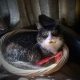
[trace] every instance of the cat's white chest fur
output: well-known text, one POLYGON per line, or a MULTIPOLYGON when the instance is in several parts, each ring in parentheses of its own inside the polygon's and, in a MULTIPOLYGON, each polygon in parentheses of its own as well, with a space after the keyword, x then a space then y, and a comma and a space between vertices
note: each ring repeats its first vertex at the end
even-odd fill
POLYGON ((41 44, 41 46, 45 49, 46 49, 51 52, 55 54, 56 54, 58 49, 60 48, 63 43, 63 41, 59 38, 61 37, 52 37, 50 31, 48 37, 44 40, 43 41, 41 44))

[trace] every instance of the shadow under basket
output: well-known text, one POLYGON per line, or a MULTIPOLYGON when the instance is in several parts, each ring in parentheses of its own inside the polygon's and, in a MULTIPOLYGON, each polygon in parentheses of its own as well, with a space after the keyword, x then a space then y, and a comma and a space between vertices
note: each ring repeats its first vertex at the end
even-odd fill
MULTIPOLYGON (((33 44, 37 43, 36 42, 36 39, 37 31, 33 30, 27 30, 21 29, 23 30, 15 30, 6 34, 1 37, 0 42, 0 59, 1 63, 5 69, 11 73, 22 76, 34 77, 35 76, 42 76, 50 74, 57 71, 66 63, 68 59, 69 53, 68 47, 67 47, 65 43, 63 49, 63 54, 60 60, 56 62, 45 67, 41 67, 33 69, 25 68, 26 69, 18 67, 13 65, 7 61, 5 56, 3 55, 5 55, 5 51, 6 45, 8 45, 10 42, 9 38, 10 39, 17 41, 18 40, 20 44, 21 43, 23 42, 20 42, 20 38, 18 39, 16 40, 14 36, 15 35, 20 34, 19 36, 21 36, 21 34, 19 33, 23 33, 23 37, 25 35, 27 36, 24 38, 28 37, 29 39, 28 38, 29 42, 28 41, 27 42, 25 38, 24 41, 25 39, 24 43, 25 41, 28 43, 26 43, 29 47, 30 45, 29 44, 33 42, 33 44), (30 42, 31 40, 32 42, 30 42)), ((24 44, 23 46, 25 46, 24 44)))

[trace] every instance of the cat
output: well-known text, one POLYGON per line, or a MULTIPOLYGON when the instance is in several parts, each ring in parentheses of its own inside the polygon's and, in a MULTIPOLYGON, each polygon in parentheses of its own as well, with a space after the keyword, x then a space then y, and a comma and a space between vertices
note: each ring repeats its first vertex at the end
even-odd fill
POLYGON ((51 18, 45 15, 40 15, 39 18, 39 23, 37 23, 38 34, 37 37, 37 42, 41 49, 44 54, 45 55, 56 54, 62 47, 64 43, 63 36, 62 35, 59 27, 60 27, 58 23, 55 22, 57 21, 55 21, 51 18))

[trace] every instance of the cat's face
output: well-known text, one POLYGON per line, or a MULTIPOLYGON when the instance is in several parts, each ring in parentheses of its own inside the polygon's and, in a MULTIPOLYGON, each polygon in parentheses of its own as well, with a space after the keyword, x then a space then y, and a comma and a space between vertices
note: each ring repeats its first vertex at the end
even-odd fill
POLYGON ((52 28, 50 31, 50 29, 46 29, 44 28, 40 25, 38 25, 42 27, 43 28, 39 28, 39 31, 37 37, 37 41, 40 46, 48 50, 48 51, 56 53, 59 48, 60 48, 63 43, 63 39, 61 35, 59 34, 57 29, 52 28))

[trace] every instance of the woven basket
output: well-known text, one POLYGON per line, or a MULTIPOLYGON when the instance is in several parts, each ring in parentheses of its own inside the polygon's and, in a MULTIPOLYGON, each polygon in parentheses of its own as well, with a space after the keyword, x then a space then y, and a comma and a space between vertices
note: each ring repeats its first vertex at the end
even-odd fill
POLYGON ((54 72, 58 71, 66 62, 68 58, 69 54, 69 51, 67 46, 65 45, 64 44, 63 51, 63 55, 59 61, 52 64, 46 67, 42 67, 38 69, 33 70, 35 69, 31 70, 33 69, 30 70, 26 69, 27 70, 19 68, 18 68, 10 64, 4 59, 3 52, 1 51, 4 40, 8 39, 6 38, 11 36, 12 36, 12 35, 17 33, 20 32, 29 32, 27 31, 32 32, 32 31, 35 32, 35 30, 17 30, 19 31, 16 30, 11 32, 10 32, 1 37, 0 42, 0 60, 4 68, 9 71, 9 72, 17 75, 26 76, 31 76, 29 77, 34 76, 43 76, 47 74, 47 75, 54 72))

